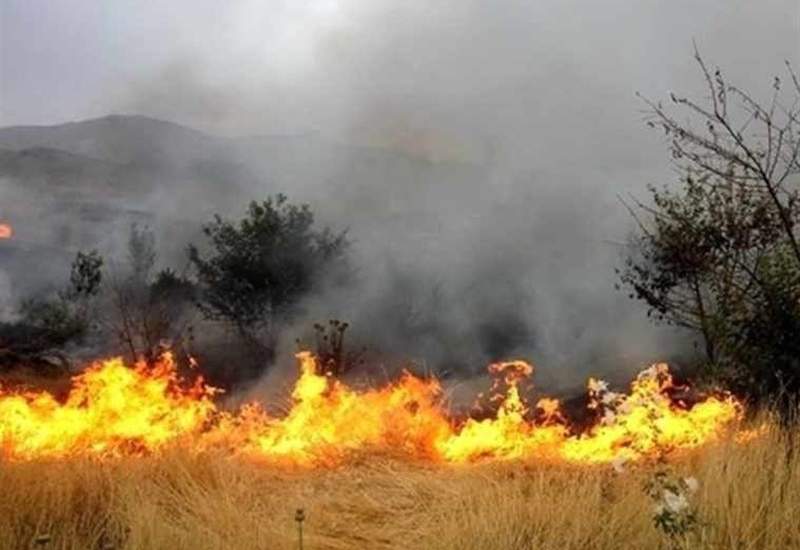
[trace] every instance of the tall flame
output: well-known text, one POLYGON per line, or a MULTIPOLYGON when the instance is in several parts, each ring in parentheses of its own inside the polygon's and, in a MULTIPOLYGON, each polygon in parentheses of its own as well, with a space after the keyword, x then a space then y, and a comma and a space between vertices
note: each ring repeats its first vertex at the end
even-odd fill
POLYGON ((531 409, 521 394, 520 383, 531 375, 534 368, 522 361, 492 364, 488 369, 498 379, 497 410, 490 418, 456 421, 442 404, 443 392, 438 381, 404 373, 397 382, 381 388, 358 391, 319 371, 315 357, 306 351, 297 355, 301 372, 291 396, 291 406, 285 415, 273 416, 255 402, 234 411, 222 411, 213 400, 216 391, 199 378, 189 385, 178 377, 174 361, 168 353, 152 368, 142 363, 130 369, 118 358, 95 364, 73 379, 72 389, 63 404, 46 392, 20 392, 0 389, 0 448, 5 457, 16 460, 74 455, 113 456, 153 453, 170 446, 184 446, 197 451, 215 449, 279 464, 315 466, 339 464, 354 453, 364 451, 390 453, 438 463, 466 463, 480 460, 523 459, 555 460, 586 464, 639 459, 672 449, 690 449, 716 439, 740 413, 740 405, 730 396, 710 397, 690 407, 668 397, 675 385, 665 365, 655 365, 639 374, 627 395, 611 393, 603 382, 589 380, 590 406, 601 420, 581 434, 572 433, 555 399, 542 399, 531 409))
POLYGON ((6 223, 0 223, 0 239, 9 239, 13 237, 13 229, 11 225, 6 223))
POLYGON ((155 451, 199 431, 216 408, 210 397, 215 392, 199 378, 193 385, 185 386, 180 383, 172 356, 166 353, 154 368, 140 362, 132 369, 126 367, 120 358, 95 364, 73 379, 73 386, 65 402, 60 404, 51 394, 44 392, 0 392, 0 445, 5 455, 15 458, 57 457, 72 454, 124 455, 155 451))

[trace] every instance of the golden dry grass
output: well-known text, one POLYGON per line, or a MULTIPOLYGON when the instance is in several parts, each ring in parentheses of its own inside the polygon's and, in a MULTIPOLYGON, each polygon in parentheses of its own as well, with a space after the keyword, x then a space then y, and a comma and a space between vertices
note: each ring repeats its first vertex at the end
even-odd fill
MULTIPOLYGON (((222 456, 191 456, 177 452, 164 456, 97 463, 78 459, 60 462, 0 464, 0 549, 33 548, 37 534, 48 533, 52 540, 41 548, 85 550, 101 548, 193 550, 201 549, 276 550, 297 548, 295 508, 305 508, 305 549, 415 549, 448 550, 645 549, 665 547, 665 539, 652 525, 653 504, 641 488, 654 467, 640 466, 618 475, 611 467, 584 468, 528 463, 511 463, 464 467, 432 467, 379 456, 363 456, 338 470, 289 472, 222 456)), ((701 515, 701 527, 682 545, 687 548, 787 549, 800 547, 800 473, 800 458, 791 452, 790 437, 775 430, 746 445, 723 443, 676 460, 670 467, 679 475, 695 475, 702 484, 693 499, 701 515)))

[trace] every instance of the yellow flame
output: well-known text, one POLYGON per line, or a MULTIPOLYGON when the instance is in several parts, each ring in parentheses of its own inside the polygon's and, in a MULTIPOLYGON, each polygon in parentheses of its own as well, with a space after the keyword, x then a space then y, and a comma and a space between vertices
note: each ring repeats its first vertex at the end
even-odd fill
POLYGON ((73 379, 73 386, 63 405, 47 392, 0 392, 0 445, 6 455, 15 458, 57 457, 72 454, 120 455, 154 451, 199 431, 215 408, 211 398, 215 390, 204 385, 201 377, 190 387, 181 387, 171 354, 165 354, 156 366, 151 368, 141 362, 132 369, 126 367, 120 358, 95 364, 73 379))
POLYGON ((589 382, 590 407, 600 420, 582 434, 572 434, 556 399, 541 398, 531 412, 520 391, 520 382, 530 376, 534 368, 522 361, 492 364, 488 370, 503 383, 496 411, 490 418, 455 420, 443 406, 440 382, 404 373, 397 382, 381 388, 358 391, 321 372, 312 353, 299 353, 300 375, 291 395, 292 404, 285 416, 274 416, 254 402, 233 411, 221 411, 212 399, 216 391, 199 378, 190 385, 181 380, 169 353, 151 368, 142 363, 129 370, 119 358, 95 364, 74 379, 72 389, 63 404, 47 392, 0 391, 0 444, 5 457, 20 460, 71 455, 116 456, 158 452, 168 446, 184 446, 193 450, 221 449, 272 463, 307 466, 340 464, 352 453, 366 451, 389 452, 413 459, 445 463, 464 463, 482 460, 527 459, 556 460, 584 464, 639 459, 674 449, 690 449, 717 439, 731 422, 740 416, 741 406, 730 396, 709 397, 691 407, 672 401, 668 392, 675 387, 666 365, 654 365, 637 376, 628 395, 616 394, 594 379, 589 382))

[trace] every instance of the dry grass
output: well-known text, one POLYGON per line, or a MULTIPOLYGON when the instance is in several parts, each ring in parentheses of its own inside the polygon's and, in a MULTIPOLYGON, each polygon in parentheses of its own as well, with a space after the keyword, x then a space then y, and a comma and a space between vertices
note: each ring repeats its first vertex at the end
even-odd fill
MULTIPOLYGON (((664 539, 651 524, 652 504, 641 488, 653 469, 643 466, 618 475, 610 467, 586 468, 516 463, 453 468, 413 465, 384 457, 364 457, 336 471, 283 471, 220 456, 192 457, 178 453, 157 458, 131 459, 102 463, 74 460, 64 462, 0 464, 0 549, 32 548, 37 534, 48 533, 52 541, 39 547, 80 550, 106 548, 144 549, 217 549, 256 550, 297 548, 295 508, 305 508, 305 549, 384 548, 462 550, 664 548, 664 539)), ((692 474, 702 482, 695 496, 703 526, 683 545, 687 548, 800 549, 800 489, 799 458, 792 452, 788 436, 773 432, 747 445, 721 444, 677 461, 672 467, 679 475, 692 474)))

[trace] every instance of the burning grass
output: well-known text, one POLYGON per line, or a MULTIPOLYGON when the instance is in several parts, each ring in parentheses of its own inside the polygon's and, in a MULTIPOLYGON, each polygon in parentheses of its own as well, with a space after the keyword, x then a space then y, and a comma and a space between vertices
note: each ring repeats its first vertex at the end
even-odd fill
MULTIPOLYGON (((0 469, 0 548, 29 548, 38 534, 48 534, 51 548, 82 550, 102 548, 147 549, 297 549, 295 509, 305 509, 305 549, 337 549, 354 548, 480 550, 623 548, 659 548, 665 539, 652 523, 653 505, 641 488, 658 464, 640 463, 619 474, 609 465, 580 466, 523 460, 477 465, 434 465, 371 454, 355 454, 345 466, 322 469, 283 469, 216 453, 190 454, 179 448, 156 456, 103 460, 80 458, 4 463, 0 469)), ((800 504, 800 460, 792 450, 790 434, 771 429, 744 445, 730 438, 674 458, 670 467, 680 474, 696 476, 701 486, 692 498, 699 512, 700 526, 686 542, 685 548, 747 548, 778 549, 800 547, 800 526, 795 517, 800 504)))
POLYGON ((489 371, 497 377, 491 400, 496 406, 489 417, 458 420, 449 416, 438 381, 405 373, 397 382, 377 389, 355 390, 322 372, 311 353, 299 353, 300 372, 285 416, 271 416, 257 403, 248 404, 236 411, 220 410, 213 399, 216 392, 199 377, 189 384, 181 380, 169 354, 155 365, 140 364, 128 369, 119 358, 97 363, 73 379, 73 385, 63 403, 45 391, 0 390, 0 452, 11 460, 80 456, 113 457, 148 454, 183 447, 198 452, 221 449, 271 464, 331 467, 343 461, 346 456, 357 451, 398 452, 413 460, 454 464, 526 458, 577 464, 622 463, 652 457, 668 449, 691 449, 717 440, 740 415, 741 407, 730 395, 710 395, 692 404, 673 397, 676 387, 665 365, 654 365, 638 375, 627 394, 611 392, 603 382, 589 379, 589 407, 598 420, 584 432, 574 433, 561 414, 557 400, 543 399, 531 407, 520 393, 520 384, 532 374, 532 366, 520 361, 492 364, 489 371))
MULTIPOLYGON (((634 380, 628 393, 613 393, 601 381, 589 380, 589 407, 598 420, 582 433, 573 433, 553 399, 528 405, 520 388, 533 369, 523 362, 499 363, 489 369, 498 376, 492 399, 496 409, 479 420, 450 418, 437 381, 406 374, 391 386, 357 391, 320 372, 312 355, 299 354, 301 370, 287 414, 275 418, 254 403, 232 412, 217 407, 215 391, 198 378, 182 381, 168 355, 158 365, 127 368, 119 359, 98 363, 73 380, 72 387, 62 399, 40 391, 0 390, 0 548, 50 547, 64 549, 297 549, 296 509, 304 510, 305 549, 383 548, 482 549, 656 548, 666 540, 654 521, 652 480, 666 471, 700 480, 700 490, 690 498, 698 519, 669 543, 690 548, 783 548, 800 546, 800 527, 792 518, 800 505, 800 484, 791 433, 778 431, 769 420, 758 429, 742 427, 741 407, 730 395, 707 395, 689 404, 677 396, 685 394, 661 364, 645 370, 634 380)), ((682 515, 683 496, 671 499, 682 515)))

